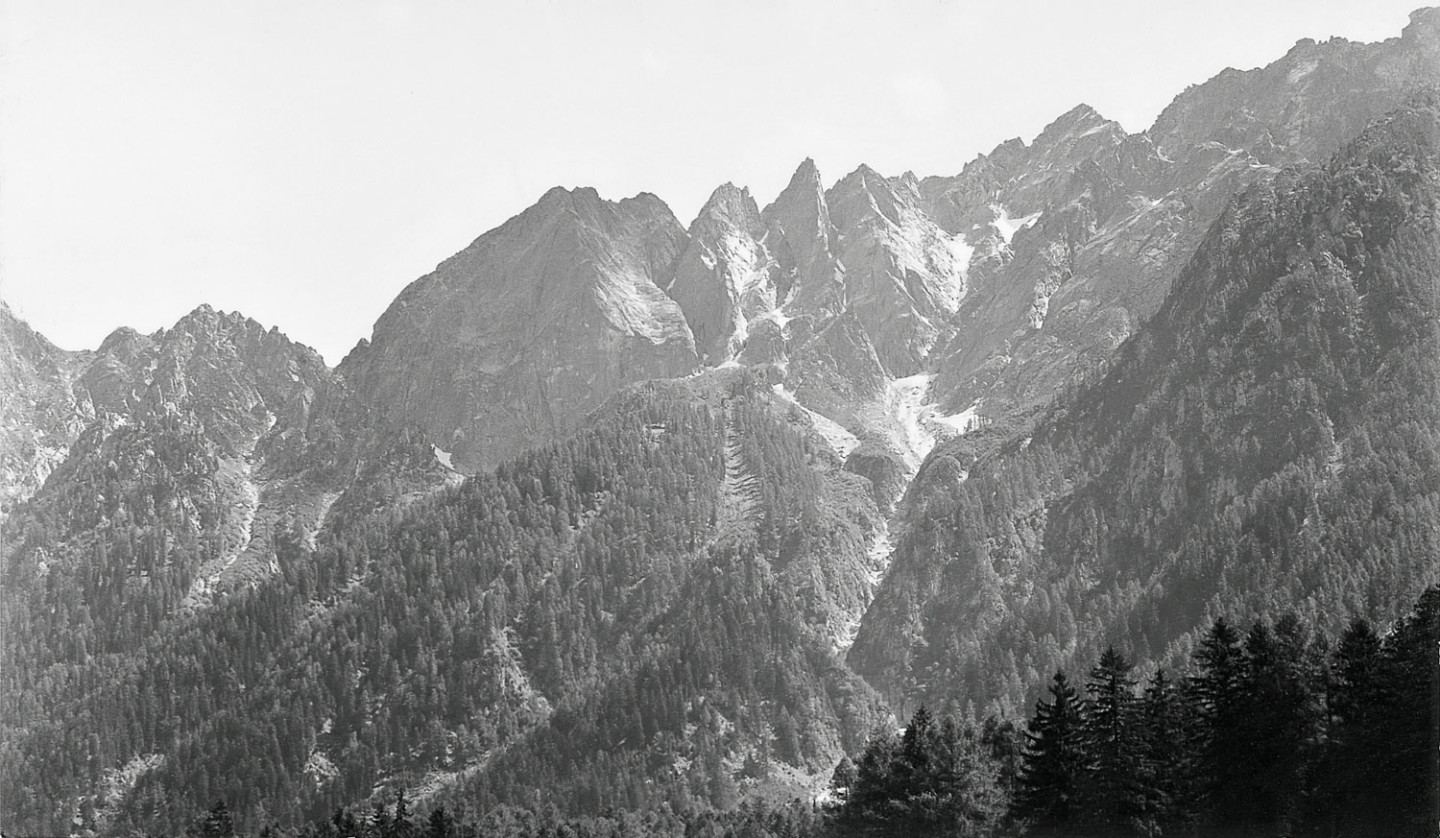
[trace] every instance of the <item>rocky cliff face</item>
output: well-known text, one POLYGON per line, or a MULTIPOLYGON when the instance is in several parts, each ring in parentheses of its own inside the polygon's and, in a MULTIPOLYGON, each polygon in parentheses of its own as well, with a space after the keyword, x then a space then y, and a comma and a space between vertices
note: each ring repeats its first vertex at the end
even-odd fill
POLYGON ((0 300, 0 523, 14 506, 35 493, 63 458, 93 413, 82 387, 78 394, 75 379, 85 365, 85 356, 60 350, 18 318, 0 300))
POLYGON ((766 230, 758 208, 748 192, 726 183, 716 190, 689 229, 689 242, 666 289, 679 305, 694 336, 701 359, 714 366, 739 355, 748 338, 753 320, 776 310, 781 301, 774 274, 776 265, 764 243, 766 230))
POLYGON ((935 396, 951 413, 981 402, 983 412, 996 417, 1011 407, 1043 403, 1067 378, 1096 366, 1158 309, 1181 266, 1228 199, 1241 187, 1273 175, 1279 165, 1325 158, 1370 121, 1400 104, 1410 93, 1440 78, 1440 13, 1417 11, 1401 38, 1373 44, 1303 41, 1271 66, 1245 72, 1229 70, 1182 93, 1144 134, 1130 135, 1083 105, 1054 122, 1029 147, 1013 140, 968 165, 958 177, 926 179, 921 185, 930 214, 950 231, 965 231, 977 250, 970 286, 950 340, 938 351, 935 396))
POLYGON ((417 426, 464 471, 480 471, 527 447, 572 428, 606 397, 632 381, 683 376, 697 367, 695 341, 679 305, 662 292, 686 243, 686 234, 662 202, 648 193, 616 203, 603 200, 592 189, 556 190, 548 192, 538 204, 482 237, 404 290, 376 324, 373 337, 344 360, 338 370, 381 428, 417 426))

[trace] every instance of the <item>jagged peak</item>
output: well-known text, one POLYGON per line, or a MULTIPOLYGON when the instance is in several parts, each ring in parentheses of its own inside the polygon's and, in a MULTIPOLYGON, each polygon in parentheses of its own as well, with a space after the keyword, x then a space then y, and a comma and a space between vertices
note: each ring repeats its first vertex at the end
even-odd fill
POLYGON ((731 182, 725 182, 714 190, 690 227, 691 235, 695 235, 702 229, 713 223, 717 223, 732 227, 753 228, 758 229, 760 225, 760 212, 748 188, 737 187, 731 182))
POLYGON ((872 196, 892 194, 894 190, 890 181, 867 164, 862 163, 838 182, 828 193, 832 202, 836 199, 858 193, 868 194, 872 196))
POLYGON ((1068 136, 1082 136, 1091 131, 1111 126, 1118 128, 1118 124, 1104 117, 1090 105, 1081 103, 1060 116, 1044 128, 1033 144, 1034 148, 1056 144, 1068 136))
POLYGON ((602 198, 594 187, 584 186, 569 188, 555 186, 545 192, 537 202, 522 215, 535 211, 547 216, 555 213, 595 208, 612 203, 602 198))
POLYGON ((857 180, 862 183, 867 184, 874 181, 887 182, 887 180, 868 164, 861 163, 849 174, 842 178, 841 183, 850 182, 857 180))
POLYGON ((821 184, 821 175, 813 158, 807 156, 799 165, 792 176, 788 189, 807 184, 821 184))
POLYGON ((869 214, 885 219, 887 223, 901 224, 901 207, 918 199, 918 191, 904 189, 903 180, 892 181, 865 164, 861 164, 832 188, 827 194, 827 200, 832 208, 832 217, 838 226, 843 228, 856 223, 869 214))
POLYGON ((787 186, 762 212, 762 217, 770 218, 777 212, 791 212, 802 206, 809 206, 823 217, 828 215, 825 205, 825 191, 819 170, 812 158, 806 157, 797 168, 787 186))
POLYGON ((206 303, 202 303, 178 320, 172 330, 189 330, 193 327, 204 329, 209 329, 223 323, 252 326, 259 328, 263 331, 264 327, 257 322, 237 311, 229 312, 215 308, 206 303))

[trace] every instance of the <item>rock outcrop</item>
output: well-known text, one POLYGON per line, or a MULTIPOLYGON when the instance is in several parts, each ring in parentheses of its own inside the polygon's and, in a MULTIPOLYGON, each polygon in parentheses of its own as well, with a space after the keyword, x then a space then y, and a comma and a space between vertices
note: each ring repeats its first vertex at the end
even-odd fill
POLYGON ((648 193, 618 202, 603 201, 593 189, 555 189, 547 193, 536 205, 485 235, 405 289, 376 323, 371 341, 359 345, 337 369, 380 428, 418 427, 465 472, 481 471, 536 443, 576 427, 587 413, 624 385, 638 380, 684 376, 697 366, 696 344, 679 305, 663 292, 688 237, 663 202, 648 193))

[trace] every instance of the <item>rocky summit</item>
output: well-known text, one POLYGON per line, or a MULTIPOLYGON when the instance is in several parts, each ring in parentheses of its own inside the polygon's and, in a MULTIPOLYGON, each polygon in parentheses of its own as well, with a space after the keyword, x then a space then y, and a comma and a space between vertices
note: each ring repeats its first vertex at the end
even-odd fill
POLYGON ((372 340, 357 347, 336 369, 377 422, 388 429, 415 425, 464 472, 482 471, 527 447, 574 429, 587 413, 628 382, 687 375, 697 367, 696 343, 680 306, 660 289, 669 284, 688 236, 664 204, 651 194, 617 202, 603 201, 593 189, 552 189, 534 206, 481 238, 405 289, 376 324, 372 340))

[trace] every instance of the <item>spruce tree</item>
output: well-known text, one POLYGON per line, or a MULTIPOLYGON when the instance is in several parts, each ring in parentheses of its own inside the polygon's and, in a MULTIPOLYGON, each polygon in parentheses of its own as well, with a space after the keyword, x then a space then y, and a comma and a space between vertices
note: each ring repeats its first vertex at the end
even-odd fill
POLYGON ((1374 784, 1375 746, 1381 737, 1375 722, 1379 704, 1379 671, 1381 663, 1381 642, 1370 623, 1362 618, 1355 618, 1347 627, 1331 657, 1326 691, 1327 724, 1324 751, 1315 771, 1310 792, 1311 802, 1307 814, 1310 828, 1323 834, 1359 834, 1366 824, 1374 823, 1381 815, 1374 808, 1369 789, 1374 784))
POLYGON ((1204 799, 1203 808, 1208 819, 1226 825, 1236 820, 1245 791, 1238 778, 1238 771, 1248 757, 1248 746, 1243 729, 1245 710, 1243 698, 1245 663, 1239 632, 1223 617, 1219 617, 1206 634, 1194 656, 1198 672, 1189 679, 1188 686, 1199 716, 1200 782, 1204 799))
POLYGON ((455 827, 454 820, 444 806, 440 806, 432 810, 428 818, 425 833, 425 838, 455 838, 455 827))
POLYGON ((1029 724, 1013 813, 1019 818, 1029 821, 1042 828, 1068 826, 1079 816, 1078 796, 1083 775, 1090 763, 1084 749, 1083 711, 1082 702, 1062 671, 1057 671, 1049 688, 1051 699, 1037 701, 1035 713, 1029 724))
POLYGON ((1143 697, 1140 728, 1142 767, 1140 779, 1140 831, 1150 834, 1164 833, 1193 820, 1197 809, 1196 768, 1197 734, 1193 707, 1163 670, 1157 670, 1148 683, 1143 697))
POLYGON ((1243 757, 1230 764, 1230 777, 1239 784, 1236 816, 1259 828, 1287 834, 1298 818, 1305 777, 1309 773, 1322 729, 1322 690, 1321 661, 1317 659, 1307 631, 1295 615, 1287 613, 1272 627, 1262 619, 1253 626, 1245 639, 1244 711, 1235 724, 1246 747, 1243 757))
POLYGON ((1084 722, 1084 743, 1091 760, 1090 770, 1086 772, 1081 787, 1085 802, 1084 818, 1112 832, 1129 830, 1140 814, 1140 786, 1141 758, 1136 715, 1135 682, 1131 674, 1132 664, 1112 646, 1105 650, 1086 685, 1088 697, 1084 722))

